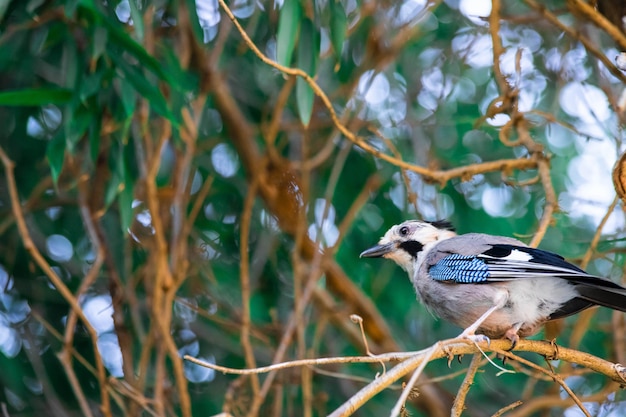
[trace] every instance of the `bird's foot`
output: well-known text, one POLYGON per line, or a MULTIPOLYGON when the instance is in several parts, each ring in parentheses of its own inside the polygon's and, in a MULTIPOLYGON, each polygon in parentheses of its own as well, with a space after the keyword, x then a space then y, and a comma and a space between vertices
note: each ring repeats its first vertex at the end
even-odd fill
POLYGON ((552 339, 550 342, 551 345, 554 350, 552 354, 548 355, 546 355, 546 359, 551 361, 554 360, 559 360, 559 347, 556 342, 556 339, 552 339))
POLYGON ((505 351, 512 351, 516 346, 520 338, 517 332, 520 330, 514 327, 505 332, 504 337, 511 341, 511 346, 505 351))
POLYGON ((490 343, 490 338, 485 335, 481 334, 475 334, 474 331, 466 329, 466 330, 461 333, 458 337, 459 338, 466 339, 471 341, 475 343, 486 342, 489 347, 490 343))

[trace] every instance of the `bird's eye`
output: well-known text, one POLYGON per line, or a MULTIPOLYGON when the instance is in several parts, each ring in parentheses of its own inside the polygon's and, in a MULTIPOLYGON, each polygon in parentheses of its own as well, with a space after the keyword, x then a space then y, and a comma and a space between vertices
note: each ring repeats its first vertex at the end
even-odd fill
POLYGON ((399 233, 403 237, 408 235, 409 231, 409 228, 406 226, 404 226, 400 228, 399 233))

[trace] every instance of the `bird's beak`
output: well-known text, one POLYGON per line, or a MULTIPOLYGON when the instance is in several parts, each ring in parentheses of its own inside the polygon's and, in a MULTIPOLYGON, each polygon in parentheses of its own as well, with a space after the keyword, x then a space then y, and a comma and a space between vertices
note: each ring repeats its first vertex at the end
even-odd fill
POLYGON ((393 243, 381 244, 377 245, 366 250, 361 253, 359 257, 383 257, 384 255, 393 251, 396 249, 396 244, 392 242, 393 243))

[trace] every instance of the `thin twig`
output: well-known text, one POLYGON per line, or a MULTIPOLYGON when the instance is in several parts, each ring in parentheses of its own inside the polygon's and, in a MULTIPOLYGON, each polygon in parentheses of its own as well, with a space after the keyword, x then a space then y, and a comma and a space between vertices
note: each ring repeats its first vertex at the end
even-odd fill
MULTIPOLYGON (((250 301, 251 293, 250 284, 249 261, 249 238, 251 218, 258 185, 257 181, 252 181, 247 192, 241 217, 240 246, 240 280, 242 304, 242 311, 240 337, 246 363, 249 368, 257 367, 253 348, 250 342, 250 328, 251 324, 250 301)), ((258 396, 260 389, 259 380, 256 375, 251 375, 251 382, 253 395, 258 396)))
POLYGON ((597 227, 596 230, 587 250, 584 255, 580 263, 580 267, 583 269, 586 269, 593 256, 598 244, 599 244, 603 229, 611 216, 620 200, 619 196, 616 195, 597 227))
POLYGON ((457 392, 453 406, 451 412, 451 417, 460 417, 462 413, 465 408, 465 400, 470 388, 474 381, 475 376, 481 363, 482 355, 481 353, 477 353, 473 355, 473 356, 464 379, 461 386, 457 392))
MULTIPOLYGON (((101 389, 106 390, 106 374, 102 358, 98 350, 98 338, 97 333, 93 327, 89 322, 76 298, 58 275, 48 263, 32 240, 22 211, 14 173, 14 163, 7 155, 2 147, 0 147, 0 158, 4 166, 8 189, 13 213, 24 247, 31 256, 35 262, 51 281, 59 293, 68 303, 71 309, 83 323, 90 337, 94 351, 94 356, 97 372, 97 378, 101 389)), ((105 390, 102 400, 102 413, 106 416, 111 416, 110 404, 105 390)))
POLYGON ((405 404, 411 393, 419 377, 422 375, 423 371, 439 347, 438 344, 434 344, 422 357, 418 367, 415 370, 406 384, 401 394, 396 403, 392 409, 390 413, 390 417, 395 417, 399 416, 405 406, 405 404))
POLYGON ((542 185, 544 189, 545 199, 544 210, 538 226, 529 245, 532 247, 537 247, 545 235, 549 226, 552 221, 553 215, 558 207, 558 202, 554 188, 551 179, 549 158, 539 158, 538 165, 539 170, 538 170, 542 185))
MULTIPOLYGON (((75 294, 76 299, 80 299, 95 282, 98 277, 104 261, 104 250, 96 229, 94 218, 89 207, 87 194, 87 184, 88 178, 85 174, 78 181, 80 213, 94 251, 96 255, 94 262, 84 278, 75 294)), ((87 416, 93 415, 81 385, 74 371, 72 363, 72 357, 69 353, 73 344, 74 336, 78 318, 74 311, 70 311, 68 315, 64 336, 64 349, 58 356, 67 374, 73 390, 76 395, 83 413, 87 416)), ((102 401, 108 401, 108 396, 106 392, 106 384, 101 384, 101 393, 102 401)))
POLYGON ((583 15, 592 22, 599 28, 606 32, 616 43, 621 51, 626 51, 626 36, 619 28, 614 25, 594 7, 588 3, 578 0, 567 0, 568 6, 576 9, 575 13, 583 15))
MULTIPOLYGON (((582 402, 574 393, 565 382, 561 376, 556 373, 552 370, 546 369, 538 365, 510 352, 497 350, 493 349, 499 354, 515 360, 523 364, 546 374, 553 378, 557 382, 576 404, 586 417, 591 417, 588 411, 585 407, 582 402)), ((561 350, 559 347, 559 358, 561 350)))
MULTIPOLYGON (((343 416, 348 415, 362 405, 370 398, 418 367, 427 355, 433 360, 456 355, 462 355, 479 353, 477 346, 486 351, 493 351, 525 364, 553 378, 555 374, 506 350, 510 348, 510 340, 492 340, 490 344, 483 343, 476 345, 464 339, 449 339, 437 343, 429 348, 416 352, 400 352, 371 356, 307 359, 281 363, 253 369, 234 369, 202 361, 186 355, 184 359, 220 372, 244 375, 254 373, 265 373, 300 366, 320 366, 329 364, 348 363, 372 363, 382 361, 403 361, 362 389, 345 403, 330 415, 334 416, 343 416)), ((626 377, 626 368, 593 355, 572 349, 559 347, 559 360, 574 363, 600 373, 617 382, 623 382, 626 377)), ((531 352, 550 357, 554 355, 554 345, 546 341, 541 341, 521 339, 513 351, 531 352)))
POLYGON ((607 58, 605 54, 594 45, 588 38, 584 36, 578 31, 561 22, 562 21, 543 5, 534 0, 523 0, 526 4, 536 11, 558 29, 566 33, 570 37, 581 42, 587 51, 598 59, 606 67, 608 71, 623 83, 626 83, 626 77, 615 65, 612 61, 607 58))
MULTIPOLYGON (((604 228, 610 217, 613 213, 617 205, 620 200, 619 196, 616 195, 613 201, 609 206, 605 214, 599 224, 586 252, 582 258, 580 266, 582 269, 586 269, 593 256, 601 237, 604 228)), ((598 309, 587 309, 578 315, 578 319, 572 329, 569 342, 569 346, 574 347, 578 347, 589 327, 590 322, 598 309)))
POLYGON ((504 49, 499 35, 500 29, 500 11, 501 5, 500 0, 492 0, 491 12, 489 16, 489 29, 491 34, 492 46, 494 77, 499 87, 501 94, 505 94, 509 89, 508 83, 501 69, 501 58, 504 52, 504 49))
POLYGON ((503 414, 523 404, 523 402, 521 401, 516 401, 502 408, 492 415, 491 417, 499 417, 503 414))
POLYGON ((328 111, 333 123, 341 133, 353 143, 377 158, 381 159, 402 169, 412 171, 423 176, 428 180, 442 184, 447 183, 450 179, 459 177, 463 179, 468 179, 475 175, 498 170, 531 169, 536 167, 536 162, 533 158, 502 160, 471 165, 445 171, 435 171, 412 164, 384 153, 351 132, 339 119, 329 98, 310 75, 298 68, 285 67, 272 60, 260 51, 244 30, 223 0, 218 0, 220 4, 239 32, 250 49, 265 63, 285 74, 303 78, 321 100, 328 111))

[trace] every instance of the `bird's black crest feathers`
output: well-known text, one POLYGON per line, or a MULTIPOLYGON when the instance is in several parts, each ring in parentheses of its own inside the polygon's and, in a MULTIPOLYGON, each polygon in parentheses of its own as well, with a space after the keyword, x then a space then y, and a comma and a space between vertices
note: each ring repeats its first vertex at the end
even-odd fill
POLYGON ((428 221, 426 222, 439 229, 447 230, 452 231, 456 231, 456 230, 452 223, 446 220, 438 220, 434 221, 428 221))

